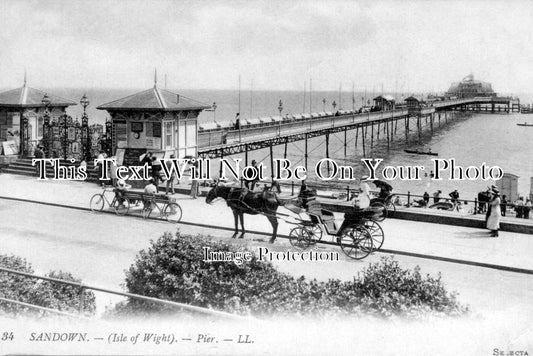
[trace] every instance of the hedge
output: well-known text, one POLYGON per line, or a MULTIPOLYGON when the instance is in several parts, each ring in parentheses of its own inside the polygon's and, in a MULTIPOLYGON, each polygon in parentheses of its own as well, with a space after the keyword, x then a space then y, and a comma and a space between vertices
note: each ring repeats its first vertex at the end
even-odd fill
MULTIPOLYGON (((126 287, 128 292, 236 313, 263 317, 278 314, 349 315, 370 314, 382 317, 403 316, 416 318, 425 315, 460 315, 468 312, 468 308, 457 302, 455 293, 447 293, 440 277, 422 276, 419 266, 412 270, 403 269, 394 258, 384 258, 376 263, 372 263, 350 282, 333 279, 323 282, 294 277, 278 271, 271 263, 260 261, 255 257, 240 266, 230 262, 203 262, 203 247, 209 247, 214 251, 251 251, 222 241, 216 241, 204 236, 183 235, 179 231, 174 236, 167 232, 156 241, 152 241, 149 249, 140 251, 134 263, 126 272, 126 287)), ((114 314, 168 312, 168 307, 130 300, 117 306, 114 314)))
MULTIPOLYGON (((80 301, 79 292, 79 288, 59 283, 32 278, 0 271, 0 297, 5 298, 62 311, 78 314, 80 301)), ((7 316, 16 316, 20 315, 31 316, 43 316, 48 313, 34 309, 6 302, 0 302, 0 315, 7 316)), ((33 274, 34 270, 26 260, 17 256, 0 254, 0 266, 2 267, 33 274)), ((96 309, 94 292, 88 291, 84 291, 84 300, 82 310, 84 314, 93 315, 96 309)), ((81 282, 81 280, 73 276, 70 273, 61 271, 52 271, 44 276, 68 281, 81 282)))

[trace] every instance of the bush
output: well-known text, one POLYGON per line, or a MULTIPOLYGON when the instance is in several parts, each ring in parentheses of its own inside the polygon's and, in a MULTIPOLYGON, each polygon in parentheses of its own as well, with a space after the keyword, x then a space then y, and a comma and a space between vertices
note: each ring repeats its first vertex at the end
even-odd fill
MULTIPOLYGON (((79 288, 54 282, 12 274, 4 272, 0 272, 0 297, 62 311, 73 313, 78 313, 80 301, 79 294, 79 288)), ((45 312, 11 303, 5 302, 0 302, 0 314, 12 316, 21 315, 44 316, 45 312)), ((33 274, 34 272, 30 264, 24 259, 16 256, 0 255, 0 266, 6 268, 33 274)), ((83 312, 87 314, 94 314, 95 310, 95 297, 93 292, 89 291, 84 291, 83 312)), ((45 275, 47 277, 80 283, 82 281, 76 278, 69 273, 60 271, 53 271, 45 275)))
MULTIPOLYGON (((464 314, 468 310, 457 302, 454 293, 450 294, 445 290, 440 278, 422 277, 418 267, 413 271, 402 269, 393 258, 384 258, 380 262, 371 264, 363 271, 362 276, 350 281, 330 280, 326 282, 296 278, 276 270, 271 263, 259 261, 255 256, 250 261, 238 266, 231 262, 203 262, 203 247, 209 247, 214 251, 244 252, 249 250, 223 242, 218 242, 202 236, 183 235, 178 231, 174 237, 168 232, 152 244, 147 251, 141 251, 133 264, 126 273, 126 288, 132 293, 242 314, 264 315, 281 314, 311 314, 318 315, 345 314, 370 314, 388 317, 395 315, 418 316, 425 314, 464 314)), ((169 309, 154 304, 130 300, 116 307, 115 313, 124 314, 133 312, 150 313, 169 309)))

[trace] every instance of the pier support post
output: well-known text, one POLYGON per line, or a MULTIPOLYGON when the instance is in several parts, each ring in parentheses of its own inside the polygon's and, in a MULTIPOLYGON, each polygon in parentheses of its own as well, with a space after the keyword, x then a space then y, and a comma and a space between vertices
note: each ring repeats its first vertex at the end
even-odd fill
POLYGON ((430 125, 431 135, 433 135, 433 124, 434 114, 431 114, 430 117, 430 125))
POLYGON ((274 171, 273 166, 274 168, 273 159, 273 148, 271 144, 269 148, 270 150, 270 163, 271 177, 272 185, 273 187, 274 177, 274 171))
POLYGON ((224 157, 222 152, 220 158, 219 176, 219 180, 222 175, 222 170, 223 168, 222 161, 224 157))
MULTIPOLYGON (((373 149, 373 145, 374 133, 374 125, 372 122, 371 127, 371 150, 373 149)), ((378 130, 378 137, 379 135, 379 128, 378 130)))
POLYGON ((309 135, 305 134, 305 152, 304 156, 305 160, 305 168, 307 172, 308 164, 308 136, 309 135))
POLYGON ((363 156, 366 156, 365 139, 366 134, 366 130, 367 126, 363 126, 362 129, 362 131, 363 131, 364 129, 365 133, 364 135, 363 132, 362 132, 362 144, 363 152, 363 156))
POLYGON ((386 128, 387 144, 387 150, 391 149, 390 148, 390 136, 389 123, 387 118, 385 122, 386 128))
POLYGON ((347 155, 347 129, 348 128, 344 127, 344 155, 345 159, 347 155))
MULTIPOLYGON (((325 135, 326 141, 326 158, 329 158, 329 141, 330 133, 328 132, 327 131, 325 135)), ((327 167, 328 175, 330 174, 330 163, 328 159, 327 163, 327 167)))
POLYGON ((408 144, 409 125, 409 116, 406 116, 404 123, 405 139, 406 144, 408 144))
POLYGON ((420 142, 421 136, 421 122, 420 118, 421 120, 420 114, 417 118, 417 122, 418 138, 420 142))

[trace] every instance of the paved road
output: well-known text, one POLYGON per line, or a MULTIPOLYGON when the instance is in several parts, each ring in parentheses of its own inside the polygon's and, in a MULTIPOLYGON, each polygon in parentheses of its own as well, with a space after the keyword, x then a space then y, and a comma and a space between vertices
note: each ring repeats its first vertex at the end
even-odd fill
MULTIPOLYGON (((95 214, 90 212, 0 199, 0 213, 2 217, 1 242, 0 253, 11 253, 27 258, 39 274, 52 270, 66 270, 82 278, 84 282, 114 289, 119 289, 124 280, 124 272, 133 262, 138 251, 149 246, 149 240, 156 238, 166 231, 174 231, 178 226, 162 221, 148 221, 131 216, 121 217, 110 214, 95 214)), ((383 223, 387 238, 384 247, 433 255, 469 259, 533 269, 533 264, 527 252, 531 250, 532 238, 527 235, 505 234, 499 239, 489 239, 483 231, 458 227, 390 220, 383 223)), ((516 273, 399 255, 395 257, 405 267, 421 266, 422 272, 434 275, 440 272, 448 288, 459 292, 461 301, 470 305, 474 311, 487 315, 499 312, 510 312, 533 313, 533 307, 528 299, 533 293, 533 275, 516 273)), ((383 254, 374 254, 362 261, 354 261, 345 258, 337 247, 324 246, 320 249, 340 252, 341 262, 308 262, 276 263, 280 270, 299 276, 303 275, 321 280, 331 278, 350 279, 371 262, 378 261, 383 254)), ((184 220, 213 224, 217 226, 231 226, 231 214, 224 205, 209 206, 201 201, 187 199, 181 201, 185 211, 184 220), (196 206, 204 208, 193 216, 189 212, 196 206), (210 221, 206 221, 204 212, 214 215, 210 221)), ((232 233, 224 230, 200 228, 195 226, 178 224, 183 233, 205 233, 221 239, 229 239, 232 233)), ((268 237, 250 234, 245 240, 233 240, 251 247, 264 246, 268 237)), ((265 217, 247 217, 246 223, 255 229, 266 228, 265 217)), ((268 247, 281 251, 291 247, 287 240, 278 240, 276 244, 268 247)), ((287 231, 288 226, 281 226, 282 233, 287 231)))

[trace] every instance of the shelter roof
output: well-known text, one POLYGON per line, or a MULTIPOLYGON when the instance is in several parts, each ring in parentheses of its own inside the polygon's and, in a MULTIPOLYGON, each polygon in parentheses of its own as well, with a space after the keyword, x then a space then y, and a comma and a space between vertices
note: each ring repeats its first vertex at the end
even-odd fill
POLYGON ((382 98, 386 101, 395 101, 394 97, 390 95, 380 95, 376 97, 372 100, 381 100, 382 98))
POLYGON ((417 96, 413 95, 411 96, 410 96, 406 98, 405 99, 406 103, 408 101, 410 101, 414 100, 420 102, 424 102, 424 100, 422 96, 417 96))
POLYGON ((202 110, 210 108, 211 106, 184 96, 180 95, 164 89, 159 89, 155 84, 153 88, 98 106, 97 109, 104 110, 111 110, 164 111, 202 110))
POLYGON ((44 107, 42 100, 46 93, 50 101, 49 107, 64 107, 77 105, 77 102, 54 95, 48 94, 46 92, 23 85, 21 88, 14 89, 0 93, 0 107, 44 107))

